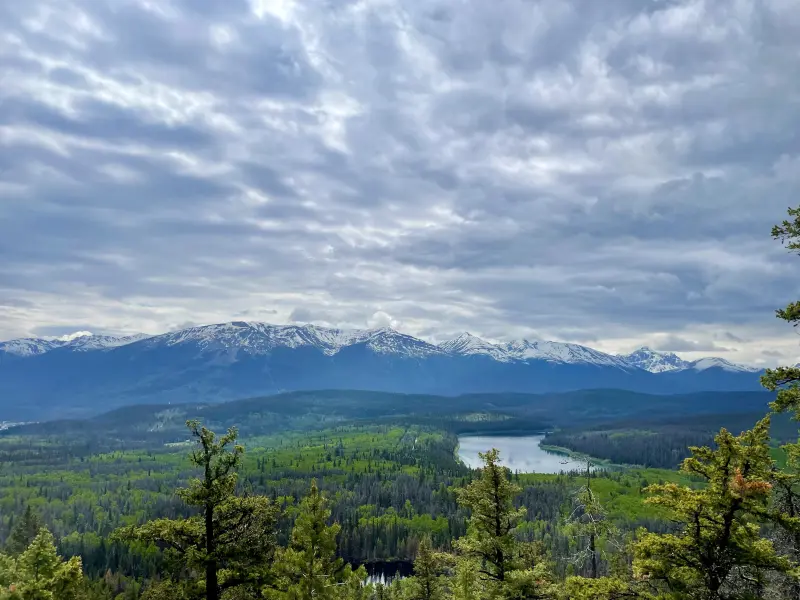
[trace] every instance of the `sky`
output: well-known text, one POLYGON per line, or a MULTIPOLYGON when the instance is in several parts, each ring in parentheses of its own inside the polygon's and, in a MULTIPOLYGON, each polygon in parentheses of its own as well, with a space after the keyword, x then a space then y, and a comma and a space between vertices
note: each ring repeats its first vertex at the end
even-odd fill
POLYGON ((770 231, 800 199, 800 5, 797 0, 617 0, 613 2, 509 0, 3 0, 0 4, 0 338, 58 336, 81 330, 110 333, 159 333, 199 324, 241 320, 362 328, 387 326, 437 342, 466 331, 498 342, 522 337, 577 342, 613 353, 646 345, 692 358, 711 354, 758 365, 800 360, 798 332, 775 318, 774 310, 800 297, 800 260, 771 239, 770 231))

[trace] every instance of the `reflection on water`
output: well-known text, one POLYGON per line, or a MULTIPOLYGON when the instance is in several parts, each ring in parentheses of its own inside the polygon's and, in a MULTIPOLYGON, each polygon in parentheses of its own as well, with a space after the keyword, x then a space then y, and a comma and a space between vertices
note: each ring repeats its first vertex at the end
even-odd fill
POLYGON ((476 436, 467 435, 459 437, 459 457, 469 468, 478 468, 483 465, 477 454, 495 448, 500 451, 501 463, 515 472, 530 473, 557 473, 585 469, 585 462, 570 459, 568 456, 547 451, 541 448, 539 444, 544 439, 545 435, 517 436, 476 436))
POLYGON ((412 575, 413 571, 413 563, 404 561, 374 561, 364 565, 368 573, 367 584, 375 584, 390 585, 394 579, 401 579, 412 575))

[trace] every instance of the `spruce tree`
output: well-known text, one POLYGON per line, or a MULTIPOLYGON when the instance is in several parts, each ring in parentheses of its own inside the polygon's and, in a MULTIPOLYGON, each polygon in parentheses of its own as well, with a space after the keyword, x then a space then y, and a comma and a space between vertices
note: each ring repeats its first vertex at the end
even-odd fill
POLYGON ((499 450, 493 449, 485 453, 479 453, 479 457, 484 462, 479 478, 456 492, 458 504, 470 510, 467 535, 457 541, 457 547, 464 555, 479 560, 482 566, 479 571, 483 578, 500 583, 505 582, 508 572, 516 568, 515 555, 516 541, 512 532, 526 513, 525 507, 515 508, 513 504, 514 499, 521 491, 521 487, 510 481, 510 470, 500 464, 499 450))
MULTIPOLYGON (((787 457, 786 467, 782 470, 775 470, 773 474, 775 517, 778 527, 775 536, 776 545, 795 562, 800 562, 800 442, 787 444, 782 447, 787 457)), ((761 378, 761 384, 770 391, 777 392, 776 400, 770 405, 775 412, 791 412, 796 419, 800 418, 800 365, 769 368, 761 378)), ((789 251, 800 253, 800 208, 790 208, 788 212, 789 218, 773 228, 772 233, 773 238, 780 241, 789 251)), ((797 327, 800 322, 800 302, 794 302, 775 312, 777 317, 797 327)), ((777 584, 786 595, 795 598, 800 598, 800 580, 795 577, 785 577, 777 584)))
POLYGON ((187 488, 178 490, 178 496, 187 504, 198 509, 199 514, 185 519, 159 519, 140 526, 124 528, 117 533, 117 538, 153 542, 166 548, 173 570, 173 578, 184 582, 181 592, 191 598, 204 598, 208 600, 220 600, 222 593, 235 588, 259 590, 271 581, 271 568, 276 546, 277 509, 267 497, 257 496, 240 497, 236 495, 237 472, 244 449, 236 443, 237 431, 233 427, 221 438, 195 420, 186 423, 197 443, 190 456, 192 463, 201 469, 202 477, 192 479, 187 488))
POLYGON ((462 556, 457 558, 451 584, 452 593, 454 600, 479 600, 483 595, 482 584, 478 576, 479 564, 476 560, 462 556))
POLYGON ((645 533, 635 547, 634 573, 637 578, 653 586, 656 591, 669 592, 673 598, 707 600, 756 598, 762 594, 767 575, 773 573, 791 573, 793 565, 788 559, 778 554, 772 542, 763 536, 760 525, 770 520, 771 477, 773 464, 769 447, 769 417, 765 417, 751 430, 735 436, 724 429, 715 437, 717 449, 692 447, 692 456, 683 462, 682 471, 701 480, 704 484, 697 489, 672 483, 651 486, 647 489, 653 495, 647 502, 665 507, 679 528, 677 532, 667 534, 645 533))
POLYGON ((527 560, 522 546, 515 537, 514 531, 526 513, 526 508, 514 508, 514 500, 521 491, 521 487, 510 480, 510 470, 500 464, 499 450, 494 449, 478 455, 484 463, 479 477, 466 486, 456 492, 459 505, 470 510, 467 534, 456 542, 455 546, 462 556, 478 565, 478 578, 482 597, 497 598, 549 598, 552 594, 550 574, 545 563, 532 564, 527 560))
POLYGON ((576 551, 571 558, 571 562, 579 567, 588 566, 588 577, 595 579, 600 576, 600 557, 609 558, 603 547, 617 532, 616 528, 608 518, 606 512, 598 496, 592 489, 591 483, 592 479, 591 461, 587 460, 586 467, 585 484, 578 489, 575 497, 573 509, 567 520, 566 526, 564 531, 566 535, 574 540, 577 546, 576 551))
POLYGON ((420 542, 414 564, 414 575, 411 579, 409 596, 410 600, 441 600, 447 596, 446 582, 443 576, 446 566, 442 555, 434 551, 430 537, 426 535, 420 542))
POLYGON ((36 512, 28 504, 21 518, 15 522, 13 527, 6 542, 6 552, 16 556, 22 554, 37 536, 44 525, 36 512))
POLYGON ((353 578, 363 581, 367 577, 363 568, 354 573, 337 554, 337 537, 341 528, 339 524, 328 524, 331 514, 326 497, 320 492, 316 480, 312 480, 309 493, 301 502, 298 509, 298 514, 293 527, 289 547, 281 552, 278 559, 280 578, 277 585, 281 596, 290 600, 323 600, 343 597, 353 578))
POLYGON ((80 558, 73 557, 66 561, 58 556, 53 536, 46 528, 42 528, 27 548, 16 559, 7 557, 0 560, 0 582, 7 591, 0 598, 27 600, 82 600, 83 584, 83 572, 80 558))
MULTIPOLYGON (((777 397, 772 406, 775 411, 779 412, 790 411, 800 418, 800 366, 783 366, 773 369, 767 369, 761 380, 762 386, 771 391, 777 391, 777 397)), ((800 253, 800 207, 788 209, 788 213, 790 218, 775 226, 772 231, 773 238, 780 241, 790 251, 800 253)), ((795 301, 776 311, 777 317, 797 327, 800 322, 800 301, 795 301)))

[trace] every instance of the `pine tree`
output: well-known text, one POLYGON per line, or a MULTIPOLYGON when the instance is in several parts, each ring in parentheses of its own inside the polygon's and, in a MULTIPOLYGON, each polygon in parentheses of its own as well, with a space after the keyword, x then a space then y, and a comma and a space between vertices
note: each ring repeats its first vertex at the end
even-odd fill
POLYGON ((564 532, 567 536, 575 540, 578 546, 577 550, 572 557, 572 562, 581 568, 588 563, 589 571, 589 577, 595 579, 599 577, 599 559, 607 553, 600 547, 618 532, 607 516, 606 511, 597 495, 592 489, 591 482, 592 478, 591 461, 587 460, 585 485, 580 487, 575 497, 574 508, 568 519, 564 532))
MULTIPOLYGON (((775 541, 779 548, 795 562, 800 562, 800 443, 793 443, 782 446, 787 456, 786 468, 781 471, 774 470, 772 481, 774 488, 775 520, 778 525, 775 541)), ((768 369, 761 378, 761 384, 770 391, 777 392, 776 400, 770 405, 775 412, 792 412, 797 420, 800 416, 800 366, 783 366, 775 369, 768 369)), ((772 233, 773 238, 780 241, 790 251, 800 253, 800 208, 789 208, 788 213, 790 218, 773 228, 772 233)), ((777 317, 797 327, 800 322, 800 302, 794 302, 776 311, 777 317)), ((795 598, 800 598, 800 582, 796 577, 784 578, 781 583, 785 593, 795 598)))
POLYGON ((33 510, 31 506, 27 505, 22 517, 16 521, 6 542, 6 552, 16 556, 22 554, 37 536, 43 526, 40 518, 33 510))
POLYGON ((493 449, 486 453, 478 453, 484 464, 479 478, 457 492, 457 503, 471 511, 467 536, 458 540, 457 547, 465 556, 472 557, 480 561, 482 565, 479 571, 483 578, 501 583, 505 581, 507 573, 517 567, 514 560, 516 542, 513 533, 515 527, 527 512, 525 508, 514 509, 513 500, 521 492, 521 488, 509 480, 510 470, 499 463, 499 450, 493 449))
MULTIPOLYGON (((774 369, 768 369, 762 377, 761 382, 764 387, 771 391, 777 391, 777 397, 772 406, 773 410, 780 412, 789 411, 800 417, 800 366, 784 366, 774 369)), ((784 220, 781 225, 776 225, 772 231, 773 238, 780 241, 789 250, 800 254, 800 207, 787 210, 791 219, 784 220)), ((777 317, 797 327, 800 322, 800 301, 794 301, 784 308, 776 311, 777 317)))
POLYGON ((235 444, 237 432, 233 427, 220 438, 195 420, 187 422, 187 426, 198 444, 190 456, 191 462, 202 470, 202 478, 193 478, 187 488, 178 490, 179 496, 187 505, 199 508, 200 514, 186 519, 159 519, 137 527, 124 528, 117 533, 117 538, 159 543, 168 549, 175 578, 186 582, 182 592, 191 597, 203 597, 209 600, 220 600, 223 592, 237 588, 259 590, 271 581, 271 568, 276 546, 277 507, 266 497, 257 496, 241 497, 235 495, 237 474, 243 452, 242 446, 235 444))
POLYGON ((316 480, 312 480, 309 493, 301 502, 292 532, 289 547, 282 551, 279 557, 281 580, 278 585, 283 597, 292 600, 321 600, 339 598, 353 578, 363 581, 367 577, 363 568, 354 573, 342 559, 337 557, 337 537, 341 528, 339 524, 327 525, 331 514, 327 500, 318 488, 316 480))
POLYGON ((78 600, 82 598, 83 584, 83 572, 80 558, 73 557, 65 561, 58 556, 53 536, 47 529, 42 528, 27 548, 15 559, 7 556, 0 560, 0 582, 9 592, 1 598, 28 600, 78 600))
POLYGON ((481 588, 481 582, 478 575, 479 563, 473 559, 459 556, 456 560, 455 570, 451 582, 451 587, 454 600, 478 600, 483 596, 483 592, 481 588))
POLYGON ((420 542, 414 564, 414 574, 410 582, 410 600, 440 600, 446 596, 446 582, 443 576, 445 569, 444 557, 433 550, 430 536, 425 536, 420 542))
POLYGON ((470 559, 479 565, 478 572, 481 595, 493 598, 551 598, 552 591, 549 571, 544 563, 531 565, 524 557, 522 545, 515 539, 514 530, 526 513, 526 508, 514 508, 514 500, 521 491, 521 487, 510 481, 510 470, 499 463, 499 450, 493 449, 479 455, 484 464, 480 476, 464 488, 457 491, 457 500, 460 505, 470 510, 467 534, 456 542, 455 546, 464 558, 470 559))
POLYGON ((793 566, 791 562, 777 553, 772 542, 762 536, 760 524, 770 520, 769 504, 772 488, 770 481, 773 463, 769 449, 769 417, 765 417, 751 430, 736 437, 723 428, 715 439, 717 449, 691 447, 692 456, 683 462, 682 471, 701 479, 705 485, 695 489, 672 483, 652 486, 647 490, 654 495, 648 501, 666 508, 680 528, 677 533, 665 534, 645 533, 635 548, 634 573, 638 579, 646 580, 658 590, 669 590, 674 598, 697 599, 739 599, 760 597, 768 573, 789 573, 793 566))

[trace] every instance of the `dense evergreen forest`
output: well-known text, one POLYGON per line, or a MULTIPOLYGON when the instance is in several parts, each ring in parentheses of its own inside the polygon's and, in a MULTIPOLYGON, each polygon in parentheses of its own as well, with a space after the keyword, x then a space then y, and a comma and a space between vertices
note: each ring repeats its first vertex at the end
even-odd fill
MULTIPOLYGON (((666 400, 649 418, 632 413, 633 399, 605 391, 572 395, 576 427, 565 426, 565 401, 509 397, 502 408, 484 396, 460 412, 408 410, 430 401, 421 396, 389 411, 374 402, 364 415, 364 396, 326 413, 320 394, 295 395, 296 403, 282 412, 251 399, 237 406, 149 408, 145 419, 136 406, 91 421, 42 424, 13 428, 0 437, 0 600, 220 600, 341 598, 357 600, 610 599, 614 598, 709 599, 800 598, 800 446, 793 417, 800 415, 800 368, 783 367, 767 371, 761 382, 771 394, 771 414, 754 414, 751 396, 733 395, 727 415, 711 408, 687 418, 675 410, 681 399, 666 400), (457 460, 457 434, 464 431, 541 431, 544 424, 553 428, 547 443, 633 466, 604 470, 580 469, 559 474, 520 474, 503 467, 498 451, 487 448, 480 470, 470 470, 457 460), (592 393, 609 398, 607 408, 580 405, 592 393), (241 419, 241 430, 226 421, 241 419), (548 417, 558 404, 562 413, 548 417)), ((800 251, 799 208, 772 233, 792 251, 800 251)), ((800 322, 800 302, 778 311, 778 317, 794 325, 800 322)))

